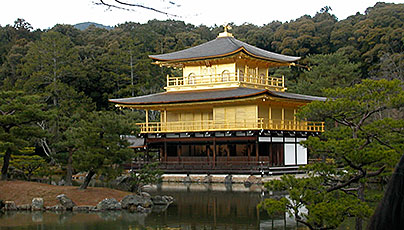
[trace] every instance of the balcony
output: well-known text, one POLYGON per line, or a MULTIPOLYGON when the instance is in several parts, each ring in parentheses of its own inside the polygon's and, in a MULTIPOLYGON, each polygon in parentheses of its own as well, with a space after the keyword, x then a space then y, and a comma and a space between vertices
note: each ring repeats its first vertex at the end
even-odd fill
POLYGON ((182 90, 203 89, 223 88, 228 87, 236 87, 241 86, 259 88, 269 89, 279 91, 285 91, 284 82, 284 77, 277 77, 257 75, 247 75, 245 76, 239 72, 237 73, 228 73, 205 75, 194 75, 183 77, 171 77, 167 75, 167 87, 164 88, 168 91, 178 91, 182 90))
POLYGON ((197 121, 189 121, 167 122, 159 122, 137 123, 140 127, 140 133, 162 133, 185 132, 195 132, 218 131, 229 131, 252 130, 262 130, 260 129, 271 130, 295 131, 324 132, 324 122, 311 122, 305 121, 283 120, 270 120, 259 118, 255 120, 231 121, 205 120, 197 121))

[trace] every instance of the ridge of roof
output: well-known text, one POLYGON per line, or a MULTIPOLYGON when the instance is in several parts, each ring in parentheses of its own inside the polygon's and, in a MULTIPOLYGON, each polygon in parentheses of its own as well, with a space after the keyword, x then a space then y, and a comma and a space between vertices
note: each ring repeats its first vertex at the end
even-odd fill
POLYGON ((306 101, 325 101, 327 98, 306 95, 282 92, 277 91, 273 91, 265 89, 256 89, 240 87, 235 88, 216 90, 185 91, 179 92, 165 92, 129 98, 109 99, 109 102, 120 104, 133 105, 140 105, 163 104, 181 103, 198 102, 204 101, 223 100, 240 98, 244 98, 248 97, 255 96, 266 93, 272 96, 284 98, 289 99, 301 100, 306 101))

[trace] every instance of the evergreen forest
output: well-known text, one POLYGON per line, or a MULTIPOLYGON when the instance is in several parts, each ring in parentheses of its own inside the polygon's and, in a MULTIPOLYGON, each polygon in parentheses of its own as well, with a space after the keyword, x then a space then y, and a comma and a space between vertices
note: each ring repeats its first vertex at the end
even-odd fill
MULTIPOLYGON (((133 153, 119 135, 135 135, 137 131, 135 124, 146 117, 140 111, 118 110, 107 99, 146 95, 163 91, 167 75, 181 75, 180 70, 160 67, 152 64, 148 55, 172 52, 198 45, 216 38, 223 28, 219 26, 194 25, 175 20, 158 21, 153 20, 143 24, 127 22, 108 29, 91 26, 83 30, 76 29, 73 25, 57 25, 47 30, 33 30, 33 25, 19 17, 14 24, 0 27, 0 154, 3 158, 1 176, 6 180, 12 173, 12 169, 19 169, 28 181, 35 177, 66 176, 66 184, 71 184, 71 174, 86 171, 90 177, 96 174, 112 178, 120 174, 119 165, 131 158, 133 153)), ((246 23, 241 25, 231 24, 231 33, 239 40, 272 52, 302 57, 296 66, 273 69, 272 75, 285 76, 288 92, 336 98, 325 105, 314 103, 300 111, 299 117, 303 119, 324 120, 329 130, 319 137, 311 138, 304 144, 321 162, 306 167, 310 175, 318 175, 309 180, 299 181, 291 177, 266 185, 271 190, 286 190, 310 210, 309 214, 302 214, 286 200, 268 200, 260 205, 271 214, 289 211, 302 223, 312 229, 334 229, 348 216, 355 217, 359 225, 372 214, 373 210, 368 204, 370 200, 377 201, 382 197, 370 198, 365 194, 370 182, 386 183, 400 157, 404 152, 404 122, 403 118, 404 96, 404 4, 378 3, 361 14, 357 13, 343 20, 336 18, 329 7, 322 8, 313 16, 305 15, 287 22, 273 21, 261 26, 246 23), (325 216, 325 210, 331 211, 325 216)), ((151 113, 151 119, 158 119, 158 114, 151 113)))

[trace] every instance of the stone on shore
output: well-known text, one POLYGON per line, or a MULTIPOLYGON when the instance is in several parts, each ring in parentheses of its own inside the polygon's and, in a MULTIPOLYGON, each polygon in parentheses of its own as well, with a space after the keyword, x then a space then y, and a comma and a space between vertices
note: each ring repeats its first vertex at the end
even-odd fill
POLYGON ((97 208, 94 206, 87 205, 83 205, 81 206, 74 206, 72 210, 74 212, 88 212, 93 211, 97 208))
POLYGON ((5 204, 4 209, 7 211, 16 211, 17 209, 17 207, 14 201, 5 201, 4 204, 5 204))
POLYGON ((133 209, 133 207, 141 206, 144 208, 148 208, 152 206, 153 204, 151 198, 149 197, 137 195, 126 195, 121 201, 121 205, 122 209, 133 209))
POLYGON ((232 177, 233 176, 229 174, 229 175, 226 176, 224 180, 224 183, 227 184, 232 184, 233 182, 232 177))
POLYGON ((69 198, 64 194, 61 194, 56 197, 59 201, 62 206, 66 209, 69 210, 73 210, 71 209, 77 205, 69 198))
POLYGON ((46 206, 45 209, 49 211, 64 211, 67 209, 61 205, 55 205, 53 206, 46 206))
POLYGON ((5 206, 5 204, 3 200, 0 200, 0 210, 2 210, 5 206))
POLYGON ((154 205, 167 205, 171 204, 174 200, 174 198, 170 196, 161 196, 157 195, 151 198, 154 205))
POLYGON ((121 203, 119 202, 114 198, 105 198, 105 199, 98 203, 96 207, 98 211, 99 210, 118 210, 122 209, 121 203))
POLYGON ((31 210, 31 205, 29 204, 22 204, 24 205, 19 205, 15 206, 17 207, 17 210, 22 211, 26 211, 31 210))
POLYGON ((32 201, 31 206, 31 210, 34 211, 40 211, 44 209, 44 202, 43 198, 33 198, 32 201))

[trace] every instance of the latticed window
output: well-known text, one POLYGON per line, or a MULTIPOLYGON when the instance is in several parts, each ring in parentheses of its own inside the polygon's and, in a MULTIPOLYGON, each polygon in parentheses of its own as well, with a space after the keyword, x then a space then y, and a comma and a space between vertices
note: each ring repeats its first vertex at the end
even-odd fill
POLYGON ((224 70, 221 75, 221 80, 222 82, 226 82, 230 80, 230 72, 228 70, 224 70))

